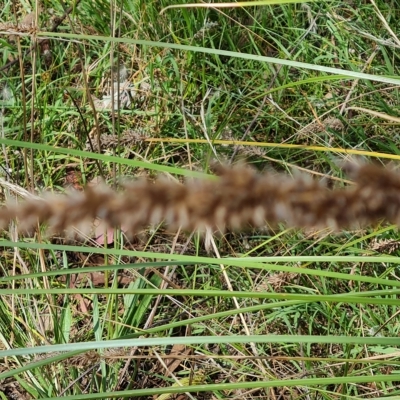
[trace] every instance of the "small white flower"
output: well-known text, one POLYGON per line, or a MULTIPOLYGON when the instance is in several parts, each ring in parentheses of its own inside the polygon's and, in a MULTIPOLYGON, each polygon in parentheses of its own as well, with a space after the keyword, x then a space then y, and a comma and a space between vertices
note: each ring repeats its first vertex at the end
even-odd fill
POLYGON ((0 99, 4 101, 4 102, 8 102, 13 103, 14 101, 14 96, 11 90, 8 86, 9 85, 4 85, 0 92, 0 99))

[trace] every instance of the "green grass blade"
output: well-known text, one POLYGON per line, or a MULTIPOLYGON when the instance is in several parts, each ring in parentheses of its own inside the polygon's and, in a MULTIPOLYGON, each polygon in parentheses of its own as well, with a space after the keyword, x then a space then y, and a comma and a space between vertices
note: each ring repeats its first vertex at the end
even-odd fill
POLYGON ((389 84, 400 85, 400 79, 383 76, 380 76, 347 70, 300 62, 264 56, 216 49, 170 43, 131 39, 102 36, 83 35, 53 32, 37 33, 38 37, 43 36, 56 38, 58 37, 67 39, 86 40, 95 40, 105 42, 123 43, 174 49, 182 51, 193 52, 198 52, 222 56, 238 58, 293 67, 306 69, 333 74, 337 74, 358 79, 363 79, 371 81, 381 82, 389 84))

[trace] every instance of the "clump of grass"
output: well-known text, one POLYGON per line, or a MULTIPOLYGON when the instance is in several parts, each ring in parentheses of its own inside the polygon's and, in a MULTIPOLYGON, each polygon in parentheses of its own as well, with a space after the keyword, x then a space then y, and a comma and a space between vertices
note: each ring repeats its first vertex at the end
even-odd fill
POLYGON ((236 161, 245 154, 258 171, 279 170, 279 174, 259 174, 245 168, 222 170, 217 178, 178 184, 171 175, 161 180, 131 183, 122 194, 101 186, 86 192, 55 196, 10 207, 4 214, 7 223, 14 212, 22 226, 35 224, 38 210, 47 224, 61 227, 84 223, 87 212, 103 217, 101 196, 108 205, 110 226, 122 224, 134 215, 131 230, 146 226, 145 233, 129 242, 119 229, 100 233, 113 239, 101 242, 89 237, 74 247, 61 236, 43 237, 41 229, 25 239, 12 223, 1 233, 0 278, 1 289, 0 316, 0 398, 91 398, 149 396, 166 392, 187 392, 188 387, 174 387, 175 382, 192 382, 205 371, 204 384, 194 390, 209 390, 215 398, 330 398, 399 396, 397 377, 398 307, 397 228, 375 221, 381 218, 397 223, 397 175, 366 163, 348 171, 356 186, 348 187, 336 160, 339 154, 358 152, 370 157, 399 159, 397 126, 398 110, 399 41, 396 37, 397 11, 389 2, 337 1, 227 9, 169 9, 159 14, 171 1, 74 2, 68 10, 54 0, 44 2, 6 1, 0 11, 1 163, 2 202, 12 204, 16 195, 28 198, 44 191, 63 192, 71 177, 78 187, 96 183, 98 175, 115 187, 122 178, 148 176, 148 170, 187 176, 209 170, 211 159, 236 161), (273 222, 287 221, 267 230, 252 228, 206 236, 210 257, 205 257, 202 235, 168 232, 156 224, 148 230, 146 225, 163 220, 193 228, 219 224, 219 229, 259 224, 264 215, 273 222), (316 229, 297 230, 290 227, 317 223, 339 229, 351 221, 372 226, 331 235, 316 229), (113 357, 101 347, 111 339, 119 339, 130 346, 113 357), (272 190, 259 192, 272 203, 255 214, 253 206, 261 200, 252 191, 262 183, 272 190), (234 145, 241 140, 263 146, 263 151, 246 152, 234 145), (189 196, 194 207, 180 215, 171 200, 181 202, 189 196), (35 350, 52 351, 42 345, 62 346, 53 357, 35 358, 35 350), (327 178, 329 189, 320 182, 295 175, 297 170, 327 178), (74 355, 69 351, 96 341, 93 353, 74 355), (127 67, 124 82, 118 82, 116 65, 127 67), (122 207, 135 199, 145 212, 122 207), (23 20, 33 12, 35 24, 25 28, 23 20), (119 109, 110 105, 125 90, 119 109), (74 202, 74 213, 60 213, 74 202), (98 155, 78 151, 87 146, 98 155), (153 345, 140 345, 149 335, 153 345), (284 198, 284 210, 275 207, 284 198), (89 197, 97 201, 90 208, 89 197), (178 345, 185 338, 190 344, 178 345))

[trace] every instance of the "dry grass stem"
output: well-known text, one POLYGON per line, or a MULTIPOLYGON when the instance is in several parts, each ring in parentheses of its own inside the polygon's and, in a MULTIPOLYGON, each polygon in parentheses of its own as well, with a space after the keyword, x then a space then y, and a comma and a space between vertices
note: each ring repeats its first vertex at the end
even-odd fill
MULTIPOLYGON (((130 130, 125 130, 121 136, 115 135, 104 134, 100 135, 100 140, 101 148, 108 149, 113 148, 111 149, 117 148, 118 145, 126 147, 131 146, 146 139, 146 137, 138 132, 130 130)), ((93 151, 99 151, 98 143, 92 141, 93 151)), ((89 142, 86 142, 86 150, 90 151, 91 149, 89 142)))
POLYGON ((30 229, 38 223, 46 223, 52 230, 57 232, 76 226, 90 225, 94 218, 101 218, 110 226, 123 226, 127 232, 134 233, 145 227, 163 222, 172 229, 182 228, 187 230, 198 229, 245 229, 250 226, 259 227, 266 225, 275 225, 282 222, 292 227, 309 228, 330 228, 336 230, 348 227, 369 225, 381 220, 400 225, 400 175, 393 171, 370 164, 347 163, 344 167, 345 171, 355 182, 355 186, 330 190, 321 183, 308 176, 303 175, 292 178, 286 175, 269 173, 261 174, 243 165, 232 168, 224 167, 217 167, 218 178, 211 180, 189 180, 184 184, 169 181, 164 178, 159 178, 154 182, 140 180, 126 184, 123 192, 118 193, 105 186, 89 187, 83 192, 70 193, 64 196, 50 195, 41 199, 31 199, 17 205, 11 204, 0 209, 0 222, 3 227, 16 218, 23 229, 30 229))

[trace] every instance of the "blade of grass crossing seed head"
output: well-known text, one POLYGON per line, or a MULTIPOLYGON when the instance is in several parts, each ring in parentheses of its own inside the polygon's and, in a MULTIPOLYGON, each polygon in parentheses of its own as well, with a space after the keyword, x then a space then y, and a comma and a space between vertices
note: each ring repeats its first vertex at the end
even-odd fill
MULTIPOLYGON (((298 3, 303 3, 307 1, 301 0, 261 0, 259 1, 236 2, 222 3, 211 3, 213 4, 205 3, 192 3, 179 5, 179 4, 175 5, 171 5, 164 8, 160 11, 160 14, 163 14, 166 10, 180 8, 227 8, 250 7, 257 6, 276 5, 280 5, 298 3)), ((311 2, 315 0, 309 0, 306 2, 311 2)))

